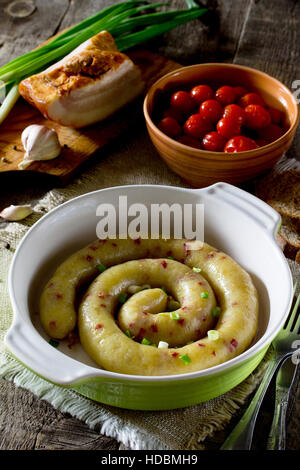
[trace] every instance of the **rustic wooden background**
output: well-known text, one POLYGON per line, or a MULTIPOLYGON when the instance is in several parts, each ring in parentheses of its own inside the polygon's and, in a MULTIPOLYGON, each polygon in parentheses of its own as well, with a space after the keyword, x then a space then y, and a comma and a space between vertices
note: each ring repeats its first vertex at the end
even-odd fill
MULTIPOLYGON (((182 26, 151 42, 147 47, 183 64, 219 61, 233 62, 256 67, 273 75, 291 88, 293 81, 300 78, 299 42, 300 18, 300 3, 296 0, 208 0, 201 3, 210 8, 210 12, 203 18, 182 26)), ((0 380, 0 450, 37 449, 123 449, 124 447, 114 440, 89 429, 84 423, 57 411, 44 401, 4 380, 0 380)), ((0 0, 0 66, 17 56, 32 49, 52 35, 92 14, 103 7, 112 3, 111 0, 35 0, 36 9, 28 18, 13 18, 4 11, 10 2, 6 0, 0 0)), ((52 185, 51 181, 37 181, 12 179, 0 179, 0 198, 1 206, 10 205, 13 196, 14 203, 21 203, 40 196, 52 185)), ((272 418, 272 388, 268 395, 259 419, 258 433, 255 438, 254 447, 259 450, 264 448, 267 430, 272 418)), ((300 411, 299 400, 289 420, 287 449, 299 449, 299 423, 300 411)), ((217 449, 234 423, 228 429, 218 434, 208 445, 213 449, 217 449)), ((136 131, 135 148, 143 143, 147 133, 141 123, 141 129, 136 131)), ((297 158, 300 140, 299 130, 288 155, 297 158)), ((182 0, 175 0, 170 3, 175 7, 183 7, 186 3, 182 0)), ((154 153, 152 158, 158 158, 154 153)))

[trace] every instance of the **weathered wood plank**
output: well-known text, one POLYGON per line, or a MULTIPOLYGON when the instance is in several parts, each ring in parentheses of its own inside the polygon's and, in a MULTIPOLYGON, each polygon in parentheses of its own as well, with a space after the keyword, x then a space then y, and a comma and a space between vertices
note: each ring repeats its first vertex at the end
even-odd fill
POLYGON ((65 449, 92 450, 102 449, 113 450, 119 448, 119 444, 113 439, 101 435, 99 432, 89 429, 85 423, 73 418, 69 414, 64 414, 56 410, 46 402, 37 398, 31 393, 15 386, 10 382, 0 379, 0 450, 54 450, 52 449, 61 450, 65 449))
POLYGON ((0 66, 17 57, 35 48, 55 33, 68 9, 69 5, 69 0, 51 0, 51 2, 40 0, 35 0, 36 8, 34 12, 29 16, 25 18, 15 18, 6 13, 5 9, 11 2, 8 0, 0 0, 0 22, 1 26, 0 31, 0 66))
POLYGON ((101 10, 106 7, 118 2, 113 2, 110 0, 102 0, 98 1, 92 0, 84 0, 84 2, 80 2, 80 0, 71 0, 69 6, 67 13, 66 13, 60 26, 60 31, 79 22, 101 10))
POLYGON ((300 2, 293 0, 259 0, 257 1, 251 0, 246 19, 234 59, 235 63, 256 67, 272 75, 282 81, 289 87, 291 87, 292 81, 300 77, 300 53, 299 44, 300 16, 300 2))
MULTIPOLYGON (((164 35, 163 38, 159 38, 154 44, 160 53, 176 61, 186 64, 209 62, 231 62, 233 58, 238 44, 241 31, 243 27, 245 15, 251 0, 226 1, 218 0, 207 0, 200 3, 205 6, 210 10, 203 17, 186 24, 180 26, 164 35)), ((185 2, 181 0, 176 0, 171 2, 173 7, 184 8, 185 2)))
MULTIPOLYGON (((293 89, 293 82, 300 78, 300 53, 299 42, 300 18, 300 3, 296 0, 251 0, 247 13, 245 22, 233 62, 253 67, 261 70, 273 76, 283 82, 288 88, 293 89)), ((295 138, 289 152, 289 156, 300 160, 298 149, 300 144, 300 129, 298 128, 295 138)))

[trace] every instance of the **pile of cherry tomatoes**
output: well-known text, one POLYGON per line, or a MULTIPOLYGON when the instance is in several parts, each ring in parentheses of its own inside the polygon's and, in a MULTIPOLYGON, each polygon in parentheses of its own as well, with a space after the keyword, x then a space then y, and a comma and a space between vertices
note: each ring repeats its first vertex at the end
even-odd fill
POLYGON ((250 92, 242 86, 233 87, 226 85, 220 87, 215 91, 209 85, 201 84, 193 87, 190 91, 179 90, 173 93, 170 98, 167 109, 164 110, 158 123, 158 128, 168 136, 186 145, 200 149, 218 152, 238 152, 251 150, 266 145, 282 136, 284 132, 282 125, 282 111, 267 106, 263 99, 258 93, 250 92))

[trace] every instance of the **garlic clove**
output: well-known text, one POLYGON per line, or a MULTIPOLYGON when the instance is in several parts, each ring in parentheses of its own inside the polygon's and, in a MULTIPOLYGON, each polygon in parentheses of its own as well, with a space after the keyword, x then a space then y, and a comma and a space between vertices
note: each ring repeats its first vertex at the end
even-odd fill
POLYGON ((24 159, 18 164, 18 168, 22 170, 23 170, 29 166, 31 166, 29 165, 35 161, 33 160, 25 159, 25 156, 24 159))
POLYGON ((24 129, 21 138, 25 153, 22 162, 17 166, 21 169, 23 169, 30 165, 33 161, 50 160, 55 158, 61 154, 61 146, 56 131, 45 126, 33 124, 24 129))
POLYGON ((0 212, 0 217, 8 221, 18 221, 23 219, 33 213, 33 210, 30 205, 11 205, 0 212))

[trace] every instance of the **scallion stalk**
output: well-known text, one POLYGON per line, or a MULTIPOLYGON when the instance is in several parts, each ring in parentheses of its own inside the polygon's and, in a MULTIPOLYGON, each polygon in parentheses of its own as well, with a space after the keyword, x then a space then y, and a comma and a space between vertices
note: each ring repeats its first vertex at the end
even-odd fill
POLYGON ((0 108, 0 123, 1 123, 5 120, 12 108, 19 98, 18 83, 16 83, 10 90, 4 100, 0 108))

